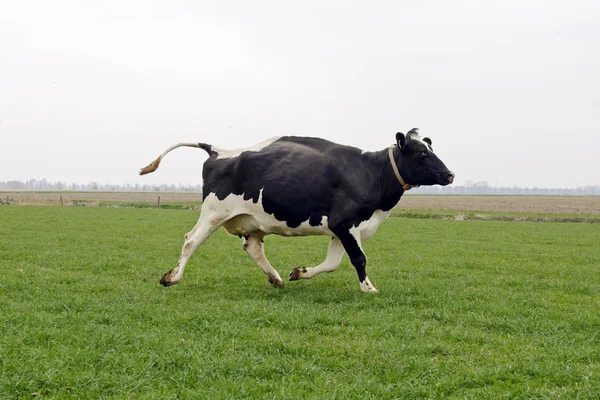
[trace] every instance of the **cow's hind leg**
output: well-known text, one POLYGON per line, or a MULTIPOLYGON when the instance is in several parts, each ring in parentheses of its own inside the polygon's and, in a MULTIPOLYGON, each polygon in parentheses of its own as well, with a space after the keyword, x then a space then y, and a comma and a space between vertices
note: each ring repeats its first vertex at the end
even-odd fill
POLYGON ((284 284, 279 274, 272 266, 266 258, 264 252, 264 241, 263 243, 264 234, 254 233, 254 234, 244 237, 242 247, 254 260, 261 268, 269 278, 269 283, 278 288, 282 288, 284 284))
POLYGON ((170 286, 175 284, 181 280, 186 264, 195 251, 201 244, 205 242, 207 238, 219 228, 226 219, 212 211, 201 212, 201 214, 198 221, 192 230, 184 236, 184 243, 179 260, 175 268, 167 272, 161 277, 160 282, 163 286, 170 286))
POLYGON ((294 268, 290 275, 289 280, 291 281, 301 279, 309 279, 323 272, 331 272, 337 269, 341 262, 345 251, 340 239, 334 237, 329 244, 326 260, 317 266, 312 268, 300 267, 294 268))

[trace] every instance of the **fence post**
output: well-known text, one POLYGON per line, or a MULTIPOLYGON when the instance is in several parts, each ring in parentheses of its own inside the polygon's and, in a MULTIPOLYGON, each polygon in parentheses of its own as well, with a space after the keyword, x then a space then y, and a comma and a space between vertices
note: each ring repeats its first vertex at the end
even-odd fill
POLYGON ((60 199, 61 206, 63 206, 63 198, 61 194, 60 199))
POLYGON ((157 207, 158 208, 160 208, 160 196, 158 196, 157 207))

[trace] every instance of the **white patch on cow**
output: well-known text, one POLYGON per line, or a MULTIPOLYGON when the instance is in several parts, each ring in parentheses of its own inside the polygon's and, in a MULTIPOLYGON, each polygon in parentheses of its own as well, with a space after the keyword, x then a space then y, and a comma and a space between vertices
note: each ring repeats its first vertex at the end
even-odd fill
POLYGON ((429 151, 433 152, 432 147, 419 136, 417 135, 411 135, 411 140, 414 140, 419 142, 426 146, 427 149, 429 149, 429 151))
POLYGON ((298 236, 319 235, 334 236, 327 224, 327 217, 323 217, 319 226, 311 226, 308 220, 301 223, 298 227, 292 228, 287 225, 286 221, 279 221, 271 214, 265 213, 262 203, 262 191, 261 189, 258 200, 255 204, 252 199, 244 200, 243 195, 229 194, 224 200, 219 200, 214 193, 210 193, 206 198, 204 204, 212 209, 217 210, 219 214, 224 215, 226 219, 222 226, 231 234, 244 236, 252 234, 254 232, 262 232, 266 234, 275 234, 283 236, 298 236))
POLYGON ((390 215, 390 211, 376 210, 373 214, 369 220, 363 221, 357 226, 351 228, 350 233, 355 237, 357 237, 364 241, 368 239, 375 234, 377 230, 379 225, 390 215))
POLYGON ((217 153, 217 159, 229 158, 238 157, 241 153, 246 151, 257 152, 268 146, 282 137, 280 136, 278 137, 274 137, 261 142, 251 147, 246 148, 230 149, 224 149, 212 146, 212 150, 217 153))
POLYGON ((371 283, 368 277, 366 277, 364 281, 360 284, 361 291, 371 293, 378 293, 378 291, 371 283))

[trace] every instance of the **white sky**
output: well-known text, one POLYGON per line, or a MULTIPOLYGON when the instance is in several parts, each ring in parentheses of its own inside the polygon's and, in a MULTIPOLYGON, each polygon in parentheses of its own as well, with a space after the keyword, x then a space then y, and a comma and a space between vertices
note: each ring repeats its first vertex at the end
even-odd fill
POLYGON ((199 184, 205 153, 198 149, 179 149, 169 155, 155 174, 139 177, 136 172, 176 141, 206 142, 222 147, 246 147, 270 137, 287 134, 317 136, 369 150, 383 149, 394 141, 394 133, 419 126, 422 136, 431 136, 436 151, 457 175, 456 182, 487 181, 490 185, 556 187, 600 185, 600 4, 597 0, 560 2, 515 0, 490 2, 480 1, 245 1, 46 1, 0 1, 0 181, 38 179, 67 182, 199 184))

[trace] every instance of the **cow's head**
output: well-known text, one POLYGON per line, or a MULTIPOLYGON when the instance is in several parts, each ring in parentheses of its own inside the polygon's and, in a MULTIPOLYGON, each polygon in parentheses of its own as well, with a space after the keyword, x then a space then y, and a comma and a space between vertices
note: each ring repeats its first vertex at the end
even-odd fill
POLYGON ((396 135, 396 139, 399 150, 400 148, 399 156, 396 161, 399 171, 406 182, 412 185, 433 185, 438 184, 444 186, 452 183, 455 176, 437 156, 433 151, 431 138, 420 138, 417 128, 413 128, 405 135, 399 131, 396 135))

